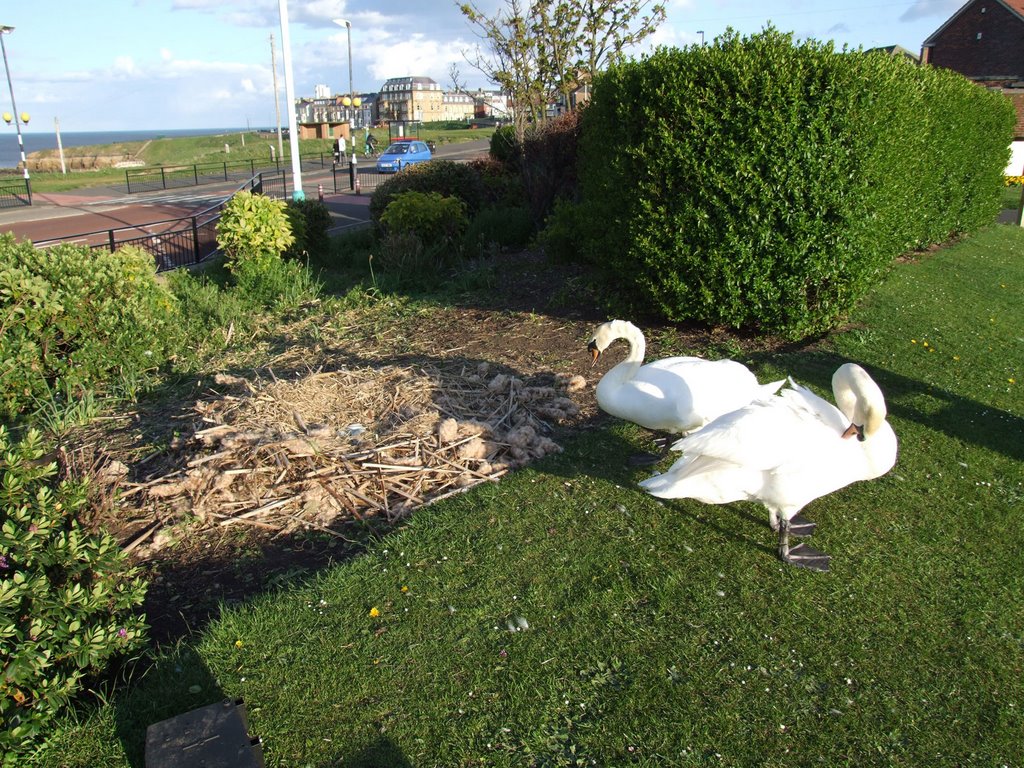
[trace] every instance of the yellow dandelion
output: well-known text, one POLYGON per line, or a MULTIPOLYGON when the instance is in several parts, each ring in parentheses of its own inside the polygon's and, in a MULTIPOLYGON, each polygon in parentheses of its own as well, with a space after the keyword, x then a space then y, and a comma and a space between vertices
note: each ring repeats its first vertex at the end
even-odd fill
POLYGON ((1013 379, 1012 377, 1008 379, 1008 383, 1013 384, 1017 383, 1016 382, 1014 377, 1013 379))
POLYGON ((912 344, 917 344, 917 340, 916 339, 912 339, 910 340, 912 344))
POLYGON ((234 644, 236 648, 242 648, 244 644, 242 640, 238 639, 239 640, 236 640, 234 644))
POLYGON ((372 618, 376 618, 380 616, 380 612, 378 608, 376 607, 372 607, 369 612, 369 616, 372 618))
POLYGON ((922 343, 924 347, 929 347, 929 343, 927 341, 923 341, 922 343))
POLYGON ((404 584, 401 588, 401 592, 403 593, 407 593, 409 591, 409 587, 405 585, 404 584))

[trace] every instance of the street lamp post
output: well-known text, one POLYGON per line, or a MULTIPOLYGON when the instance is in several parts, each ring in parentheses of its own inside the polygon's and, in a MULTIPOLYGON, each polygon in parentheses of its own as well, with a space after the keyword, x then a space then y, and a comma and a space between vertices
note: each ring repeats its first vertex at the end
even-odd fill
POLYGON ((704 31, 702 30, 698 30, 697 33, 700 37, 700 44, 702 48, 704 45, 704 31))
POLYGON ((281 28, 282 51, 285 76, 286 97, 289 108, 289 140, 291 155, 291 164, 293 180, 293 200, 297 202, 304 201, 305 197, 302 187, 298 132, 296 116, 293 73, 292 66, 287 4, 287 0, 279 0, 279 12, 281 28))
POLYGON ((14 114, 4 113, 4 119, 9 124, 13 120, 17 131, 20 153, 29 206, 32 202, 31 185, 19 119, 27 124, 29 120, 29 113, 18 113, 7 59, 6 48, 3 41, 4 36, 14 31, 14 27, 0 24, 0 42, 11 99, 12 107, 14 114))
MULTIPOLYGON (((351 22, 346 19, 333 19, 334 23, 346 27, 347 39, 348 67, 349 85, 347 100, 343 100, 343 105, 348 106, 351 104, 358 106, 357 100, 354 93, 353 82, 352 50, 351 43, 351 22)), ((349 116, 352 127, 355 127, 354 111, 349 113, 349 116)))

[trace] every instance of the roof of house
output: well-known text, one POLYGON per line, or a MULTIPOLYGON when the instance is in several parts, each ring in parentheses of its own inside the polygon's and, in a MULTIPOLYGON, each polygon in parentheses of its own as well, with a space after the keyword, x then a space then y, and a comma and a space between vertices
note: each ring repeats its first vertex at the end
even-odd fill
POLYGON ((915 62, 919 60, 918 54, 912 52, 897 44, 894 45, 885 46, 868 49, 864 53, 876 52, 875 51, 887 53, 894 56, 897 55, 901 55, 911 59, 915 62))
MULTIPOLYGON (((923 42, 922 47, 926 47, 934 43, 936 38, 953 22, 971 6, 979 0, 967 0, 956 12, 923 42)), ((1003 6, 1013 14, 1022 22, 1024 22, 1024 0, 993 0, 1003 6)))

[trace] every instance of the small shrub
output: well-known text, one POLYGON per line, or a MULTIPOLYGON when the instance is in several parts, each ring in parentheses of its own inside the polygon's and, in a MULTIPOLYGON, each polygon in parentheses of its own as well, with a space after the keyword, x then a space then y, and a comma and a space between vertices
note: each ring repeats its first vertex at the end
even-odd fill
POLYGON ((564 114, 540 128, 527 134, 524 140, 522 164, 522 181, 528 201, 536 221, 542 221, 553 209, 556 200, 562 198, 573 200, 577 197, 577 156, 583 108, 564 114))
POLYGON ((240 264, 247 263, 247 268, 250 273, 269 267, 270 263, 280 259, 282 254, 295 242, 286 212, 286 203, 246 192, 239 192, 232 197, 225 206, 217 226, 217 243, 226 255, 228 269, 234 273, 240 264))
POLYGON ((499 162, 512 167, 517 167, 522 157, 522 148, 516 139, 515 127, 510 125, 496 129, 491 138, 489 148, 489 155, 499 162))
POLYGON ((235 290, 243 302, 255 309, 295 307, 318 296, 321 289, 319 282, 314 278, 307 267, 302 263, 277 259, 258 265, 253 262, 244 262, 236 266, 234 277, 236 281, 235 290))
POLYGON ((294 259, 302 258, 304 254, 310 255, 319 254, 327 250, 329 246, 328 231, 331 225, 330 212, 324 204, 318 200, 307 199, 300 201, 291 201, 285 209, 295 241, 284 253, 285 258, 294 259))
POLYGON ((145 639, 145 618, 134 612, 144 599, 145 586, 113 538, 106 534, 92 535, 83 530, 75 516, 86 502, 85 484, 68 481, 55 482, 56 464, 40 462, 43 452, 39 433, 31 431, 21 443, 13 444, 5 427, 0 427, 0 670, 0 750, 4 766, 25 765, 24 756, 45 740, 50 722, 81 688, 84 676, 97 673, 115 657, 140 648, 145 639))
POLYGON ((0 235, 0 365, 0 404, 7 419, 31 408, 34 401, 58 390, 78 393, 104 386, 116 376, 137 377, 161 364, 175 344, 177 327, 177 306, 171 293, 157 282, 153 256, 138 248, 127 247, 114 252, 67 244, 40 251, 27 242, 17 243, 11 234, 0 235))
POLYGON ((462 234, 467 224, 465 204, 457 198, 444 196, 436 192, 423 193, 415 191, 406 191, 394 197, 381 216, 380 223, 387 234, 414 234, 426 245, 449 245, 462 234))
POLYGON ((526 205, 526 197, 521 174, 516 170, 492 159, 478 159, 467 161, 466 165, 477 171, 483 184, 484 196, 481 207, 483 209, 494 207, 518 207, 526 205))
POLYGON ((405 169, 379 185, 374 193, 369 206, 371 219, 379 231, 381 217, 393 199, 404 191, 437 192, 445 197, 459 198, 465 205, 466 214, 471 217, 482 208, 486 197, 486 190, 478 171, 470 165, 444 160, 434 160, 405 169))
POLYGON ((526 207, 494 208, 482 211, 468 224, 465 239, 467 253, 479 254, 491 247, 503 249, 522 249, 528 245, 535 232, 534 222, 531 212, 526 207))

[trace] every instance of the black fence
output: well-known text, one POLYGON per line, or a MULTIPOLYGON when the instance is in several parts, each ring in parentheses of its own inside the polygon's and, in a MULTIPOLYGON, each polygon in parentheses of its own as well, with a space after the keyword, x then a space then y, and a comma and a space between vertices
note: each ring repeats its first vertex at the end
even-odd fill
POLYGON ((32 204, 31 180, 23 177, 1 177, 0 182, 0 208, 6 208, 32 204))
MULTIPOLYGON (((290 166, 290 160, 285 158, 270 161, 252 159, 241 161, 158 167, 126 170, 125 175, 128 194, 195 186, 204 184, 247 179, 261 173, 281 172, 290 166)), ((300 156, 300 167, 305 170, 330 168, 336 162, 332 153, 320 152, 300 156)))
MULTIPOLYGON (((127 245, 135 245, 151 253, 155 259, 158 272, 198 264, 217 251, 216 228, 226 201, 188 217, 151 222, 145 224, 101 230, 47 241, 36 241, 35 246, 41 248, 72 242, 87 245, 92 248, 105 248, 112 251, 127 245)), ((247 190, 277 199, 285 199, 289 195, 287 178, 284 171, 255 174, 235 191, 247 190)))

